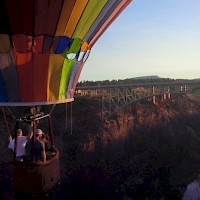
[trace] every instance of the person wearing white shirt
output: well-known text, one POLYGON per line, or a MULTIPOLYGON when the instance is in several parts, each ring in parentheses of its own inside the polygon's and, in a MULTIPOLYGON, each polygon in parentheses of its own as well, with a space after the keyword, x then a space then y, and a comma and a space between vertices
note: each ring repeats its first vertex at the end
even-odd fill
MULTIPOLYGON (((24 134, 23 133, 21 129, 18 129, 17 132, 17 139, 16 158, 17 161, 23 161, 23 157, 26 155, 25 152, 25 146, 27 141, 27 137, 22 135, 24 134)), ((13 150, 14 152, 15 144, 15 139, 13 139, 9 144, 8 148, 13 150)))

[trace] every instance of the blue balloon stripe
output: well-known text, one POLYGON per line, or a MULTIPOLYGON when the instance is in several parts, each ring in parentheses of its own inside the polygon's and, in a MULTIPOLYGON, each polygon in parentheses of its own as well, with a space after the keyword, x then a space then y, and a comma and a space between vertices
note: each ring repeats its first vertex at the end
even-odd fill
POLYGON ((64 52, 64 51, 70 47, 73 41, 73 39, 63 36, 61 37, 60 37, 57 48, 56 49, 55 54, 60 54, 64 52))
POLYGON ((7 101, 6 92, 4 84, 3 76, 2 75, 0 70, 0 102, 6 102, 7 101))

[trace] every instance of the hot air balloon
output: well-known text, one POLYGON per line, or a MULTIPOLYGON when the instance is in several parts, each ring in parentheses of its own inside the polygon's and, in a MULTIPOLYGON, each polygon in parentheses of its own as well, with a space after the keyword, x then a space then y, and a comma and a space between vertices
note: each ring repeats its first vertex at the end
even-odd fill
POLYGON ((5 0, 0 2, 0 95, 0 99, 1 105, 10 106, 17 105, 37 105, 52 104, 73 101, 73 96, 76 85, 83 66, 88 56, 91 49, 97 40, 103 33, 106 29, 131 1, 131 0, 35 0, 5 0))
MULTIPOLYGON (((133 0, 2 0, 0 3, 0 106, 35 106, 61 103, 73 101, 74 93, 80 74, 93 46, 99 38, 110 25, 122 12, 129 4, 133 0)), ((55 172, 56 176, 45 182, 43 189, 52 187, 58 180, 58 173, 55 172)), ((57 169, 57 162, 48 164, 53 166, 45 170, 57 169)), ((35 116, 28 120, 34 122, 42 116, 35 116)), ((19 180, 15 179, 16 183, 15 185, 20 191, 19 184, 19 180)), ((20 168, 26 169, 30 171, 30 166, 22 167, 20 168)), ((28 182, 22 182, 21 185, 28 185, 28 182)), ((46 165, 41 165, 45 168, 46 165)), ((22 172, 17 171, 18 174, 22 172)))

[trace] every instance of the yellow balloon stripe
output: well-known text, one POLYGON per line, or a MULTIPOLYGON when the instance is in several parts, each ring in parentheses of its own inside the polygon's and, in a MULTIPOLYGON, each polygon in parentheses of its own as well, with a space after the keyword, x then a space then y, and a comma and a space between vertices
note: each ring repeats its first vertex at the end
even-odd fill
POLYGON ((66 37, 71 37, 75 30, 77 26, 77 24, 79 21, 86 6, 88 2, 88 0, 77 0, 77 1, 72 12, 69 20, 65 30, 64 35, 68 36, 66 37))
POLYGON ((77 59, 68 60, 70 59, 64 59, 64 63, 63 65, 61 77, 60 81, 59 96, 59 100, 63 100, 66 99, 67 88, 68 86, 69 81, 73 67, 76 60, 77 59))
POLYGON ((85 10, 84 11, 82 16, 77 26, 73 35, 74 39, 75 38, 83 39, 87 33, 89 29, 101 11, 107 2, 109 0, 91 0, 93 1, 89 1, 85 10))
POLYGON ((74 39, 74 40, 70 48, 67 52, 66 55, 70 53, 76 53, 80 50, 82 41, 78 39, 74 39))
POLYGON ((47 97, 48 101, 57 101, 59 97, 59 93, 60 83, 61 76, 64 60, 64 56, 62 55, 56 54, 52 54, 50 55, 49 68, 48 76, 47 93, 47 97))

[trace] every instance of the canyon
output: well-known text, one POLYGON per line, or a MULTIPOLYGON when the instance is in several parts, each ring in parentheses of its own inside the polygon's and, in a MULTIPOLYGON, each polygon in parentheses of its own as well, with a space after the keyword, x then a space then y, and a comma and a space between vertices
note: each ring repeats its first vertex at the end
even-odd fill
MULTIPOLYGON (((51 107, 42 107, 44 112, 51 112, 54 137, 54 142, 60 153, 60 168, 61 178, 59 184, 51 191, 42 198, 45 199, 124 199, 136 199, 140 200, 145 199, 182 199, 182 197, 187 185, 195 179, 200 174, 200 99, 198 95, 190 95, 188 94, 175 99, 163 105, 155 105, 150 101, 144 100, 136 102, 121 110, 116 115, 106 118, 102 118, 101 100, 97 98, 81 97, 77 97, 73 103, 56 105, 55 108, 51 107)), ((12 192, 11 181, 9 171, 9 162, 12 158, 12 154, 7 150, 7 130, 2 116, 1 115, 0 144, 0 195, 1 199, 17 199, 12 192)), ((14 123, 13 119, 8 117, 9 123, 12 129, 14 123)), ((41 124, 41 128, 45 131, 46 124, 41 124)))

